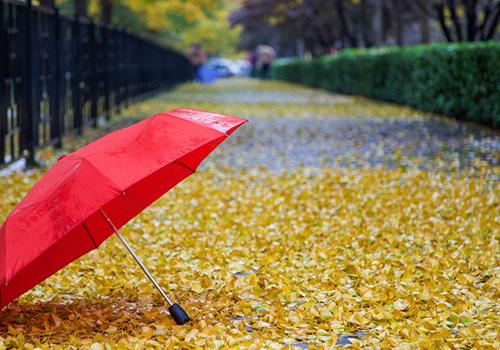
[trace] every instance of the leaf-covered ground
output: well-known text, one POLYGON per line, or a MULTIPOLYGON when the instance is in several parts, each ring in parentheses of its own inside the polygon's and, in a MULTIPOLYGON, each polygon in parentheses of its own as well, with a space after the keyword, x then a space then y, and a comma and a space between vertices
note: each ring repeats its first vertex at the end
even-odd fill
MULTIPOLYGON (((68 139, 66 152, 114 128, 121 127, 143 117, 179 106, 200 108, 249 118, 252 122, 236 132, 206 162, 200 171, 169 192, 122 230, 168 292, 188 310, 194 321, 184 326, 176 326, 170 318, 164 302, 114 236, 99 248, 65 268, 0 312, 0 348, 122 349, 171 348, 310 349, 343 346, 354 348, 499 349, 500 310, 497 304, 500 293, 499 264, 499 134, 489 129, 431 116, 403 107, 353 97, 337 96, 284 83, 231 80, 207 87, 191 83, 127 109, 116 121, 100 131, 86 131, 85 137, 68 139)), ((0 178, 0 217, 1 221, 44 171, 13 175, 0 178)), ((59 155, 49 150, 39 155, 50 164, 59 155)))

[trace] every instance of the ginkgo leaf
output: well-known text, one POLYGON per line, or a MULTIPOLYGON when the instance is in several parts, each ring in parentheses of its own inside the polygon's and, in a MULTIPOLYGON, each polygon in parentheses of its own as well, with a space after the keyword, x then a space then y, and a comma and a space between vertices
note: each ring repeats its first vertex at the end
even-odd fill
MULTIPOLYGON (((107 240, 99 248, 78 259, 0 311, 0 349, 119 349, 290 348, 331 349, 338 343, 351 343, 350 348, 487 348, 498 349, 498 257, 500 174, 494 132, 448 121, 404 107, 347 96, 332 95, 291 84, 236 79, 205 86, 189 83, 149 100, 129 106, 107 126, 99 129, 86 129, 83 136, 66 138, 64 154, 110 131, 153 114, 181 106, 199 108, 250 118, 252 122, 235 133, 203 163, 199 171, 174 188, 120 230, 173 299, 185 308, 193 320, 185 326, 177 326, 170 317, 167 305, 115 236, 107 240)), ((0 176, 0 215, 2 220, 46 170, 0 176)), ((63 153, 49 148, 41 150, 37 156, 51 164, 63 153)))

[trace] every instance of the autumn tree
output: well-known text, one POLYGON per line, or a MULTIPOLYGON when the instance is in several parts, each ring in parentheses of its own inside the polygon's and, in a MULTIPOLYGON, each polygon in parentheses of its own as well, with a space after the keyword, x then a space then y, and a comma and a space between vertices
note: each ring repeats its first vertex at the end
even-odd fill
POLYGON ((233 54, 239 39, 239 30, 230 27, 227 18, 232 10, 239 5, 238 1, 228 0, 96 0, 56 0, 62 13, 70 15, 75 12, 81 15, 85 13, 96 21, 123 27, 159 42, 185 50, 194 42, 201 43, 209 53, 218 54, 233 54))

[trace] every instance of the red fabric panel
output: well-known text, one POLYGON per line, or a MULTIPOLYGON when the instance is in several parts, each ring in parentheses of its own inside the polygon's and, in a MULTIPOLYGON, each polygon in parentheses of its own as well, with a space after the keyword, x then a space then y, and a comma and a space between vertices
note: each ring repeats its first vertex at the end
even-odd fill
POLYGON ((16 298, 24 293, 56 272, 60 269, 78 258, 94 248, 95 246, 82 225, 79 225, 35 259, 9 280, 8 285, 0 287, 0 309, 16 298))

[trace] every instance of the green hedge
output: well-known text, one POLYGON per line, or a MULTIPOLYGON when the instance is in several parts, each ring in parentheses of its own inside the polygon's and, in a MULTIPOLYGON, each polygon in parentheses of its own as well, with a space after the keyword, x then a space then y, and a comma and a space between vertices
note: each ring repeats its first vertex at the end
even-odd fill
POLYGON ((408 105, 427 111, 444 114, 459 119, 467 119, 500 128, 500 42, 481 42, 477 43, 443 44, 422 45, 404 48, 354 49, 345 50, 337 55, 305 60, 293 59, 278 60, 273 64, 272 73, 273 79, 285 80, 322 88, 335 92, 360 95, 408 105))

